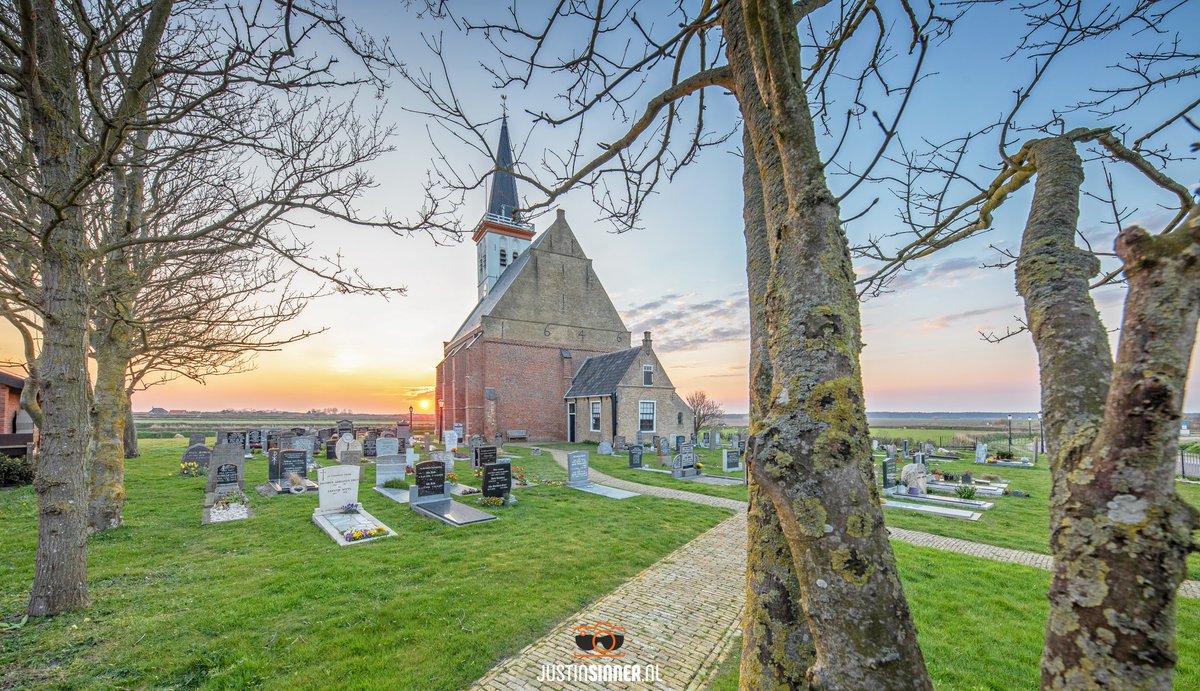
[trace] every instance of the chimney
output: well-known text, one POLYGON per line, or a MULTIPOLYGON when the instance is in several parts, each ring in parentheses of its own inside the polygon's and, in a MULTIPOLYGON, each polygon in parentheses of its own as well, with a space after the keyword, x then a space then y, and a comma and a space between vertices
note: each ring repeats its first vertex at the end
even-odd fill
POLYGON ((651 346, 652 341, 651 336, 651 332, 645 330, 643 340, 643 347, 649 349, 651 346))

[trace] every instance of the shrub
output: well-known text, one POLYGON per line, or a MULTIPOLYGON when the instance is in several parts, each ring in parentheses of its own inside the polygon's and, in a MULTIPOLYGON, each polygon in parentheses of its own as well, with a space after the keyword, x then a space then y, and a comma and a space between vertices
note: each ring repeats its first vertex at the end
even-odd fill
POLYGON ((406 481, 398 478, 385 481, 382 487, 393 489, 405 489, 409 488, 409 483, 406 481))
POLYGON ((1006 451, 997 451, 995 455, 998 460, 1010 460, 1014 458, 1013 452, 1005 450, 1006 451))
POLYGON ((29 459, 0 455, 0 485, 7 486, 21 486, 31 484, 34 476, 33 466, 29 459))
POLYGON ((968 499, 966 500, 974 499, 976 495, 976 487, 968 485, 963 485, 956 488, 955 492, 956 496, 962 499, 968 499))

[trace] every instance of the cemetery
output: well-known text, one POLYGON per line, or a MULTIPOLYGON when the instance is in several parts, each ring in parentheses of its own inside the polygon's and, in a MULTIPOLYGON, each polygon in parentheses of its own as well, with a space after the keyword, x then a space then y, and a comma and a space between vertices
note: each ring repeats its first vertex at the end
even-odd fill
POLYGON ((0 689, 400 689, 406 691, 877 689, 1200 689, 1200 436, 1194 351, 1200 308, 1200 218, 1194 154, 1200 151, 1199 57, 1191 48, 1200 2, 738 2, 408 3, 206 3, 33 0, 6 7, 0 45, 4 221, 0 240, 0 689))

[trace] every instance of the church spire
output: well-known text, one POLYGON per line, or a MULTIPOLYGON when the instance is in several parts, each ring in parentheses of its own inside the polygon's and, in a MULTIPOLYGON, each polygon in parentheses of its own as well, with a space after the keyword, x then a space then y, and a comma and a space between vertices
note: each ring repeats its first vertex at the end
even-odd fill
POLYGON ((487 213, 509 221, 515 221, 513 212, 518 204, 515 179, 510 172, 514 164, 507 119, 506 109, 502 119, 500 137, 495 156, 495 170, 492 174, 492 181, 491 190, 487 213))

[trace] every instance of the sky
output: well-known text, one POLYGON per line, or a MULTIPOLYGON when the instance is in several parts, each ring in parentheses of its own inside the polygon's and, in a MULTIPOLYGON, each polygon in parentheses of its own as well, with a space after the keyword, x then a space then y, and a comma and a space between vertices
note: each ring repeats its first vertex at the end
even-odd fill
MULTIPOLYGON (((280 351, 257 355, 253 371, 197 382, 173 382, 135 395, 135 411, 157 407, 200 410, 340 408, 366 413, 404 412, 428 402, 442 348, 476 302, 475 250, 470 240, 442 247, 425 237, 399 237, 319 219, 307 238, 318 252, 339 253, 373 282, 407 289, 403 297, 336 295, 319 299, 282 332, 325 330, 280 351)), ((558 203, 631 332, 653 331, 656 350, 681 394, 703 389, 733 414, 747 411, 748 314, 742 222, 740 135, 708 150, 649 200, 638 230, 614 234, 587 193, 570 193, 558 203)), ((1000 261, 999 249, 1016 248, 1029 204, 1029 190, 1016 194, 996 216, 993 230, 917 263, 896 282, 893 293, 864 301, 862 369, 869 411, 1026 411, 1038 409, 1037 357, 1027 333, 994 344, 981 339, 980 332, 1005 332, 1024 314, 1011 269, 980 268, 1000 261)), ((950 40, 935 47, 927 61, 929 76, 919 85, 905 120, 905 146, 956 135, 997 117, 1011 106, 1013 85, 1029 76, 1030 63, 1003 60, 1011 49, 995 38, 1022 30, 1017 16, 991 8, 961 21, 950 40)), ((464 105, 478 121, 497 117, 503 92, 520 160, 535 167, 544 150, 564 150, 568 133, 533 129, 527 111, 559 107, 560 84, 550 79, 497 91, 479 64, 494 61, 492 50, 476 36, 462 36, 448 26, 375 3, 345 8, 353 20, 388 38, 411 69, 429 68, 434 64, 420 36, 444 34, 447 62, 464 105)), ((397 77, 379 104, 359 94, 362 113, 379 106, 382 119, 396 125, 395 150, 369 166, 378 184, 359 204, 365 212, 414 213, 421 201, 421 185, 436 153, 429 134, 456 165, 484 171, 490 164, 476 152, 448 140, 420 110, 424 102, 397 77)), ((1147 37, 1098 43, 1056 66, 1026 111, 1034 115, 1084 95, 1080 86, 1147 37)), ((883 183, 866 183, 843 206, 844 217, 879 198, 879 203, 847 230, 852 242, 898 230, 897 199, 883 183)), ((1113 176, 1131 220, 1155 229, 1167 217, 1157 204, 1166 200, 1128 172, 1116 170, 1113 176)), ((1079 227, 1095 248, 1110 248, 1115 234, 1105 204, 1085 199, 1079 227)), ((1094 294, 1115 346, 1124 295, 1121 288, 1103 288, 1094 294)), ((846 160, 868 160, 877 140, 868 119, 847 138, 846 160)), ((736 105, 730 96, 711 91, 705 118, 715 126, 735 123, 736 105)), ((1193 95, 1178 88, 1136 112, 1129 123, 1137 130, 1142 111, 1151 117, 1193 95)), ((613 140, 628 124, 614 118, 589 124, 588 144, 613 140)), ((0 329, 0 360, 14 360, 21 351, 14 331, 3 325, 0 329)), ((481 189, 468 196, 463 223, 472 227, 487 203, 481 189)), ((1168 171, 1193 188, 1198 177, 1195 161, 1185 161, 1168 171)), ((1197 362, 1194 354, 1186 410, 1197 410, 1197 362)), ((1109 124, 1088 113, 1070 114, 1070 127, 1109 124)), ((1194 25, 1200 20, 1198 2, 1183 9, 1194 25)), ((551 223, 551 214, 534 222, 539 233, 551 223)), ((980 165, 995 157, 995 146, 979 155, 980 165)), ((518 192, 533 202, 532 191, 518 182, 518 192)), ((847 183, 834 175, 830 182, 836 192, 847 183)), ((820 144, 826 152, 835 144, 826 136, 820 144)), ((494 143, 500 127, 487 131, 494 143)))

